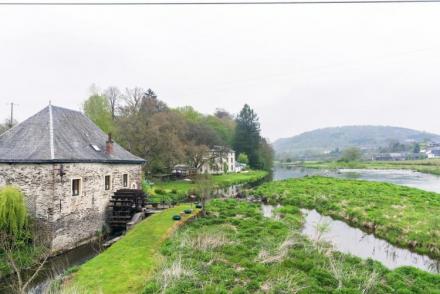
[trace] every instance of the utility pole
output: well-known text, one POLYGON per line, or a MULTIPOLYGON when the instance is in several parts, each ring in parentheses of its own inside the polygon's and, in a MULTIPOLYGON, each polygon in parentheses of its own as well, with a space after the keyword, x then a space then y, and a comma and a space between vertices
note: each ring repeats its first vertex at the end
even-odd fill
POLYGON ((12 102, 10 104, 11 109, 10 116, 9 128, 12 128, 14 123, 14 106, 16 106, 18 105, 12 102))

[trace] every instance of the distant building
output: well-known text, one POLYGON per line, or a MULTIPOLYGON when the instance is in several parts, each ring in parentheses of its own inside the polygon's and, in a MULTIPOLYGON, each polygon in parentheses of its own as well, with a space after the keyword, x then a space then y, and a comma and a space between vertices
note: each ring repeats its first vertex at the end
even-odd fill
POLYGON ((202 174, 206 173, 211 174, 222 174, 230 172, 236 172, 235 168, 236 164, 235 159, 235 151, 226 147, 222 146, 214 146, 206 155, 205 161, 202 165, 198 170, 198 173, 202 174))
POLYGON ((197 171, 195 168, 191 168, 189 165, 183 164, 178 164, 180 165, 175 165, 172 171, 172 175, 176 177, 187 177, 193 175, 197 173, 197 171))
POLYGON ((406 153, 380 153, 382 154, 375 155, 373 158, 373 160, 380 161, 400 161, 405 160, 408 158, 408 154, 406 153))
POLYGON ((428 159, 429 158, 440 158, 440 147, 432 147, 434 148, 427 149, 427 151, 425 153, 428 159))
POLYGON ((247 165, 243 163, 236 162, 235 167, 235 172, 241 172, 246 169, 247 165))
POLYGON ((114 192, 120 189, 139 188, 142 180, 142 165, 146 162, 125 150, 104 133, 89 119, 80 112, 50 105, 41 111, 4 133, 0 137, 0 185, 13 185, 19 187, 24 194, 29 213, 46 225, 52 241, 52 250, 58 252, 73 248, 88 241, 101 231, 105 223, 106 212, 110 199, 114 192))

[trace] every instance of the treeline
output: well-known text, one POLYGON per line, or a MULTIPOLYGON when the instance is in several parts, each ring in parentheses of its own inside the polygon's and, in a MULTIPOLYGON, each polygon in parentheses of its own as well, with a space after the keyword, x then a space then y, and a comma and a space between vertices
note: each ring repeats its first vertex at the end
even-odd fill
POLYGON ((152 174, 169 173, 175 165, 183 163, 198 169, 203 164, 208 150, 214 146, 225 146, 235 150, 237 158, 243 162, 248 163, 251 168, 268 170, 272 167, 273 153, 272 146, 260 135, 260 127, 257 114, 246 104, 239 115, 235 116, 223 109, 217 109, 215 113, 207 115, 200 113, 190 106, 172 108, 158 98, 155 92, 150 89, 146 90, 139 88, 126 89, 122 92, 117 88, 111 87, 101 92, 96 92, 83 103, 83 112, 105 132, 112 133, 117 142, 134 154, 147 160, 146 171, 152 174))

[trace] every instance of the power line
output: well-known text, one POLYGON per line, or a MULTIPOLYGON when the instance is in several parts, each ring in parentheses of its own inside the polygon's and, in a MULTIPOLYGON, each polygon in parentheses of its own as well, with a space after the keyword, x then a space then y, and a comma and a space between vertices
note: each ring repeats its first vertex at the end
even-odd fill
POLYGON ((338 4, 393 4, 416 3, 440 3, 440 0, 349 0, 345 1, 341 0, 331 0, 327 1, 240 1, 236 2, 230 1, 208 2, 0 2, 0 6, 188 6, 205 5, 203 6, 212 5, 315 5, 338 4))

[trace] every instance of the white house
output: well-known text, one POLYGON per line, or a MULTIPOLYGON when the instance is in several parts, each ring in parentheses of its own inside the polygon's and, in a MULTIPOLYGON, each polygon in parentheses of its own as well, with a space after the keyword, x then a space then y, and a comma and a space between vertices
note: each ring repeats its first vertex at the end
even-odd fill
POLYGON ((235 151, 226 147, 222 146, 215 146, 207 153, 205 161, 198 170, 198 173, 218 174, 222 174, 230 172, 235 172, 235 168, 236 164, 235 159, 235 151))

